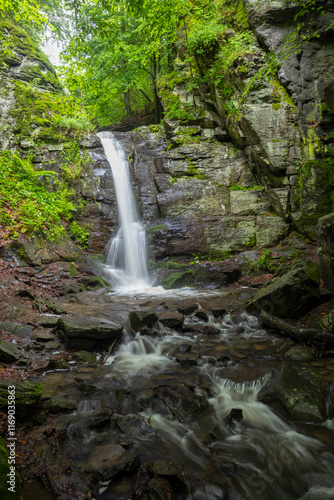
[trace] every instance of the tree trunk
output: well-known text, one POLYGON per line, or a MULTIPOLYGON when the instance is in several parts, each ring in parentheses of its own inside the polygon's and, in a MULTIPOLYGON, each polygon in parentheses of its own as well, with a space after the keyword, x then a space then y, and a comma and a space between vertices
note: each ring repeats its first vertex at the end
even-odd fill
POLYGON ((157 83, 157 61, 155 56, 153 56, 152 59, 152 75, 153 91, 155 106, 155 122, 159 124, 163 116, 163 107, 160 99, 158 94, 157 83))
POLYGON ((300 343, 307 341, 312 343, 321 342, 325 342, 331 345, 334 345, 334 334, 329 333, 321 330, 310 328, 300 328, 287 322, 264 311, 261 311, 259 319, 263 324, 272 328, 279 332, 285 336, 289 336, 294 340, 300 343))
POLYGON ((130 93, 131 92, 127 91, 125 92, 124 93, 124 100, 126 111, 126 115, 128 116, 132 114, 132 112, 130 100, 130 93))

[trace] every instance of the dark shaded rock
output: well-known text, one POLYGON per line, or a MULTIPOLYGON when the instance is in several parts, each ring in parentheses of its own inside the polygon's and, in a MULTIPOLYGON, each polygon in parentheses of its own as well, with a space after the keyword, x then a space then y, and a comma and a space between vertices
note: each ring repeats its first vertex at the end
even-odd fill
POLYGON ((147 485, 143 490, 140 497, 144 500, 176 500, 176 497, 171 485, 170 484, 167 479, 160 477, 151 479, 147 485))
POLYGON ((103 428, 109 425, 110 423, 110 417, 109 413, 105 412, 98 413, 100 414, 94 415, 90 420, 89 418, 88 426, 92 429, 98 430, 103 428))
POLYGON ((195 316, 201 320, 207 322, 209 321, 210 316, 209 312, 201 308, 202 309, 198 309, 195 313, 195 316))
POLYGON ((83 467, 86 472, 98 473, 103 480, 109 480, 121 473, 127 473, 138 469, 140 462, 139 457, 135 454, 126 450, 122 447, 116 444, 107 444, 105 445, 97 446, 92 452, 87 463, 83 464, 83 467))
POLYGON ((187 489, 182 472, 176 465, 170 462, 163 460, 156 460, 158 461, 151 462, 148 471, 150 475, 154 475, 156 477, 162 477, 168 480, 172 487, 175 492, 181 491, 186 491, 187 489))
POLYGON ((205 398, 194 393, 186 386, 161 386, 156 388, 156 392, 161 399, 174 410, 175 413, 179 416, 188 419, 198 414, 207 407, 208 403, 205 398))
POLYGON ((42 389, 40 385, 36 383, 28 381, 20 382, 7 379, 0 379, 0 409, 5 411, 7 411, 8 399, 8 394, 10 390, 12 394, 15 392, 16 417, 25 417, 34 407, 38 401, 42 393, 42 389), (13 386, 16 388, 14 392, 13 386))
POLYGON ((95 290, 100 288, 104 288, 106 289, 111 288, 111 285, 107 280, 100 276, 89 276, 81 278, 81 283, 85 286, 87 290, 95 290))
POLYGON ((295 360, 301 360, 299 361, 314 359, 314 355, 309 347, 295 345, 297 346, 293 346, 286 352, 284 357, 287 358, 295 360))
POLYGON ((20 356, 20 352, 19 351, 15 345, 9 342, 0 339, 0 361, 7 363, 11 363, 14 362, 18 360, 20 356))
POLYGON ((319 239, 318 257, 320 266, 320 271, 325 287, 329 290, 334 291, 334 212, 318 219, 317 231, 319 239))
POLYGON ((232 409, 228 415, 225 419, 225 423, 228 425, 230 425, 234 423, 232 422, 237 422, 242 420, 243 418, 243 414, 242 409, 232 409))
POLYGON ((84 349, 84 350, 93 348, 99 344, 107 341, 110 343, 120 336, 122 334, 123 328, 121 325, 108 321, 103 318, 95 317, 74 316, 61 316, 57 323, 57 332, 60 337, 65 343, 68 348, 75 349, 84 349))
POLYGON ((66 359, 62 358, 55 360, 55 369, 62 370, 66 370, 70 368, 70 366, 66 359))
POLYGON ((159 320, 158 316, 154 310, 142 310, 138 311, 130 311, 129 317, 131 328, 135 331, 139 331, 145 327, 150 327, 154 325, 159 320))
POLYGON ((326 418, 325 408, 326 388, 325 384, 319 372, 314 369, 302 367, 296 367, 285 362, 281 367, 270 379, 261 390, 258 396, 258 400, 270 406, 283 416, 293 421, 312 422, 323 422, 326 418))
POLYGON ((301 317, 312 307, 318 304, 319 300, 319 289, 320 275, 318 265, 310 261, 298 260, 286 268, 281 268, 270 283, 258 292, 246 302, 246 309, 249 314, 259 315, 262 310, 281 318, 286 318, 297 319, 301 317))
POLYGON ((238 280, 241 276, 241 270, 234 265, 228 264, 213 263, 209 262, 191 266, 181 271, 175 272, 169 272, 167 276, 162 279, 161 284, 164 288, 168 289, 192 286, 199 288, 216 288, 223 287, 238 280))
POLYGON ((70 401, 67 395, 61 395, 61 394, 53 397, 45 402, 45 408, 52 413, 60 413, 73 411, 75 408, 75 403, 72 401, 70 401))
POLYGON ((16 295, 21 297, 25 297, 30 299, 33 300, 35 299, 35 295, 28 289, 21 289, 17 291, 16 295))
POLYGON ((118 416, 115 420, 116 426, 123 432, 132 436, 148 438, 151 437, 156 436, 156 432, 150 425, 140 418, 136 416, 118 416))
POLYGON ((198 304, 195 303, 187 305, 187 304, 179 306, 178 309, 178 311, 184 315, 190 315, 198 308, 198 304))
POLYGON ((159 320, 162 324, 168 328, 171 328, 178 329, 182 328, 184 318, 183 314, 180 313, 175 311, 168 311, 159 316, 159 320))

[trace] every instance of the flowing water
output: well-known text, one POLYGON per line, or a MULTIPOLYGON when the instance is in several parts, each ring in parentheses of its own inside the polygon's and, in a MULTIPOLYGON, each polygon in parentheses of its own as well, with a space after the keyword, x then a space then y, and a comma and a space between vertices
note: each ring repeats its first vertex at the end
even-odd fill
POLYGON ((131 184, 129 168, 128 162, 125 157, 124 151, 120 143, 116 140, 111 132, 101 132, 97 134, 101 140, 106 156, 111 168, 115 187, 119 218, 119 228, 116 236, 112 239, 106 261, 110 275, 113 280, 117 285, 126 289, 140 289, 146 287, 150 287, 152 282, 148 276, 146 242, 145 229, 140 221, 135 198, 131 184))
MULTIPOLYGON (((142 464, 141 469, 111 480, 102 480, 94 475, 93 498, 100 500, 156 499, 163 500, 334 500, 334 419, 318 424, 294 424, 285 420, 257 399, 261 389, 284 360, 284 354, 292 344, 259 328, 257 319, 242 312, 222 314, 204 321, 194 314, 186 317, 181 331, 159 325, 135 335, 128 327, 121 343, 103 365, 77 372, 49 375, 45 380, 43 390, 46 394, 49 387, 61 387, 76 404, 76 411, 57 423, 67 428, 67 441, 62 450, 62 460, 72 464, 72 483, 82 481, 82 472, 93 450, 99 450, 102 444, 118 444, 138 455, 142 464), (239 412, 239 418, 230 422, 228 418, 232 410, 239 412), (155 480, 158 490, 147 490, 147 484, 155 480), (163 481, 167 478, 174 489, 173 493, 163 481)), ((159 315, 164 310, 174 310, 190 301, 207 309, 215 300, 224 307, 235 308, 231 291, 164 290, 160 287, 152 289, 147 271, 145 234, 139 219, 131 186, 128 167, 121 148, 109 133, 99 134, 112 168, 119 210, 120 228, 111 245, 107 261, 113 277, 118 279, 121 286, 106 307, 112 320, 112 307, 130 310, 153 306, 159 315)), ((334 365, 330 360, 319 368, 327 382, 332 376, 334 365)))

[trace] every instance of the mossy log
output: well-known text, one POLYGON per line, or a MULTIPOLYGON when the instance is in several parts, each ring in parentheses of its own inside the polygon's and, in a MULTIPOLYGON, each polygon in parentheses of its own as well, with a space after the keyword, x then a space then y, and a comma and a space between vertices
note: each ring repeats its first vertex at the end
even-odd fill
POLYGON ((329 333, 318 329, 310 328, 301 328, 268 313, 262 310, 260 314, 259 319, 262 324, 270 327, 279 332, 285 336, 289 336, 294 340, 301 343, 306 341, 314 343, 321 342, 325 342, 329 344, 334 346, 334 334, 329 333))

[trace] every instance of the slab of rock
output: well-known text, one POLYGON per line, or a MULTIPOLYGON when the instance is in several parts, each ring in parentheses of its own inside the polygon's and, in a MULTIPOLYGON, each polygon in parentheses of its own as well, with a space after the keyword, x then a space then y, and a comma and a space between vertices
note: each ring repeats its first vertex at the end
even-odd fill
POLYGON ((18 360, 20 356, 20 353, 16 346, 9 342, 0 339, 0 361, 2 361, 6 363, 10 363, 14 362, 18 360))
POLYGON ((319 266, 311 261, 298 260, 286 268, 280 269, 269 284, 260 290, 251 298, 246 303, 246 309, 248 313, 258 316, 262 310, 281 318, 286 318, 297 319, 301 317, 312 307, 318 304, 320 295, 319 288, 320 277, 319 266))
POLYGON ((36 383, 28 381, 20 382, 12 380, 6 379, 2 379, 0 382, 0 409, 7 412, 8 400, 8 394, 11 389, 8 388, 15 386, 15 397, 16 413, 17 417, 25 417, 37 403, 42 393, 42 389, 40 385, 36 383))
POLYGON ((131 328, 135 331, 139 331, 146 327, 150 327, 157 323, 158 319, 158 316, 154 310, 150 309, 151 310, 130 311, 129 317, 131 328))
POLYGON ((98 473, 105 480, 109 480, 121 473, 127 473, 138 469, 140 462, 138 455, 126 450, 122 446, 115 444, 107 444, 105 445, 97 446, 92 452, 87 463, 83 465, 84 471, 98 473))
POLYGON ((270 379, 261 390, 257 399, 263 403, 267 404, 284 417, 293 421, 310 422, 323 422, 326 418, 325 404, 326 396, 326 386, 319 372, 314 369, 302 367, 296 367, 285 362, 281 367, 270 379))
POLYGON ((50 314, 42 314, 36 319, 35 324, 37 324, 39 326, 47 327, 52 328, 56 326, 57 322, 60 317, 60 315, 50 314))
POLYGON ((67 395, 61 395, 61 394, 53 397, 45 402, 45 408, 51 412, 54 413, 60 413, 73 411, 75 408, 75 403, 72 401, 70 401, 67 395))
POLYGON ((57 332, 59 336, 65 343, 68 348, 88 350, 94 348, 99 344, 107 341, 112 342, 122 334, 123 329, 122 325, 117 324, 100 317, 92 317, 74 316, 61 316, 57 323, 57 332))
POLYGON ((168 328, 172 328, 177 329, 182 328, 184 317, 182 313, 174 311, 168 311, 159 316, 159 320, 162 324, 168 328))
POLYGON ((0 329, 2 329, 6 331, 16 335, 22 338, 32 338, 33 334, 32 328, 27 326, 21 325, 17 323, 7 321, 3 321, 5 322, 0 321, 0 329))

